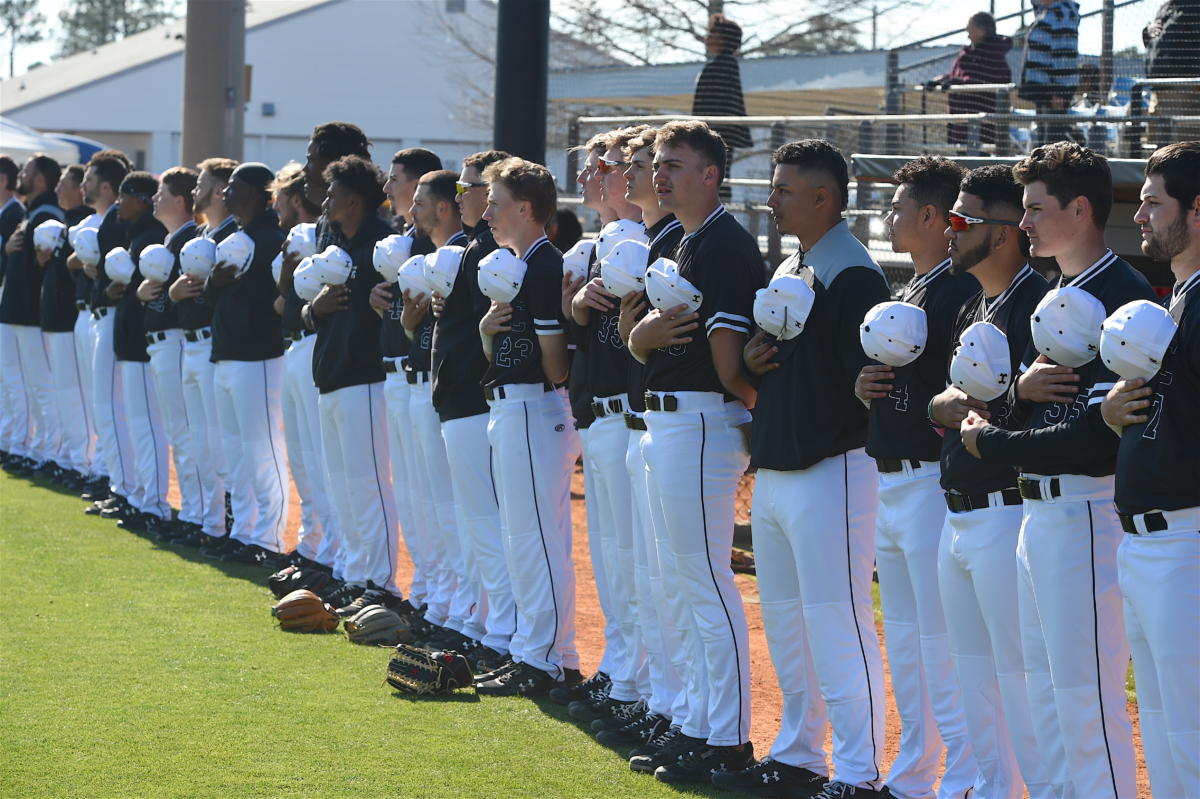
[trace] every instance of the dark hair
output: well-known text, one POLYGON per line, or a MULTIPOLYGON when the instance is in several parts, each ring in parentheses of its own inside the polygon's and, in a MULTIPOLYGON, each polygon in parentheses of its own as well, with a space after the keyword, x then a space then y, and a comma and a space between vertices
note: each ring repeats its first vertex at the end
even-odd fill
MULTIPOLYGON (((1023 212, 1023 188, 1014 176, 1012 167, 1004 164, 995 164, 978 167, 967 171, 959 186, 960 191, 981 199, 985 213, 991 214, 998 206, 1004 208, 1019 219, 1023 212)), ((1029 243, 1027 235, 1018 229, 1019 244, 1023 255, 1029 255, 1029 243)), ((1013 227, 1017 227, 1016 220, 1013 227)))
POLYGON ((323 158, 331 161, 349 155, 354 155, 366 159, 370 158, 369 150, 371 143, 359 126, 346 122, 327 122, 313 128, 311 140, 316 147, 317 154, 323 158))
POLYGON ((33 163, 35 170, 45 178, 47 185, 47 190, 52 190, 56 187, 61 176, 61 166, 55 159, 43 153, 37 153, 31 157, 30 161, 33 163))
POLYGON ((383 177, 376 165, 367 158, 355 155, 346 155, 331 163, 324 172, 324 180, 330 185, 336 180, 340 186, 357 194, 363 199, 368 211, 372 211, 380 206, 385 198, 383 190, 383 177))
POLYGON ((164 171, 160 177, 161 183, 165 186, 172 196, 184 198, 184 207, 189 213, 193 213, 193 192, 197 184, 199 176, 195 170, 181 166, 177 166, 164 171))
POLYGON ((409 179, 419 178, 426 173, 443 169, 442 161, 436 154, 426 148, 409 148, 398 151, 393 157, 391 163, 395 165, 400 165, 409 179))
POLYGON ((88 168, 94 171, 102 183, 108 183, 116 195, 126 175, 131 171, 130 163, 123 153, 110 150, 103 150, 94 154, 89 161, 88 168))
POLYGON ((275 194, 299 199, 305 212, 311 215, 316 216, 320 214, 320 207, 309 200, 305 191, 304 169, 299 163, 291 162, 280 169, 269 188, 275 194))
POLYGON ((228 183, 231 178, 233 172, 239 164, 237 160, 229 158, 219 157, 212 157, 202 161, 196 166, 199 173, 207 171, 223 183, 228 183))
POLYGON ((1049 194, 1055 198, 1061 208, 1077 197, 1084 196, 1091 203, 1093 223, 1100 228, 1104 227, 1111 211, 1113 200, 1111 174, 1107 159, 1091 150, 1073 142, 1060 141, 1035 148, 1028 156, 1013 167, 1014 177, 1025 186, 1038 181, 1044 182, 1049 194))
POLYGON ((684 145, 701 155, 707 162, 716 166, 718 170, 718 185, 724 180, 727 148, 723 138, 704 122, 693 120, 676 120, 667 123, 658 129, 654 142, 656 152, 665 146, 673 146, 684 145))
POLYGON ((487 167, 493 164, 514 157, 508 152, 497 150, 488 150, 472 154, 463 159, 463 168, 469 168, 474 167, 482 174, 487 167))
POLYGON ((960 185, 967 171, 955 162, 943 156, 931 156, 925 155, 909 161, 896 170, 893 177, 897 184, 907 184, 910 188, 911 194, 919 207, 932 204, 937 208, 943 221, 956 200, 960 185))
POLYGON ((558 208, 555 213, 557 228, 553 243, 561 250, 566 250, 573 246, 582 238, 583 232, 581 223, 577 215, 569 208, 558 208))
POLYGON ((968 24, 984 29, 988 36, 994 36, 996 33, 996 21, 992 14, 982 11, 972 15, 969 19, 968 24))
POLYGON ((533 219, 543 226, 555 212, 557 205, 557 192, 553 177, 546 167, 517 157, 513 157, 490 165, 486 170, 483 177, 489 183, 501 183, 511 194, 515 200, 530 202, 533 219))
POLYGON ((736 53, 742 44, 743 38, 742 28, 736 23, 730 20, 722 18, 711 23, 710 30, 720 36, 722 53, 736 53))
POLYGON ((1163 147, 1154 152, 1149 159, 1145 168, 1145 176, 1162 175, 1166 193, 1179 202, 1181 207, 1185 211, 1191 207, 1200 193, 1200 141, 1193 140, 1174 143, 1163 147))
POLYGON ((60 179, 67 178, 72 180, 81 185, 84 178, 85 170, 84 166, 77 164, 67 166, 60 179))
POLYGON ((435 201, 440 201, 449 203, 452 209, 457 210, 456 199, 456 183, 459 177, 456 173, 446 170, 435 170, 423 174, 419 180, 419 185, 425 185, 429 187, 429 191, 435 201))
POLYGON ((812 169, 826 172, 836 183, 840 192, 841 210, 845 210, 848 203, 848 186, 849 180, 847 164, 843 155, 832 143, 822 139, 805 139, 784 144, 772 154, 772 165, 788 164, 804 169, 812 169))
POLYGON ((114 149, 104 149, 96 152, 92 155, 92 160, 100 158, 114 158, 122 162, 125 166, 127 172, 134 169, 133 163, 126 154, 122 151, 114 149))
POLYGON ((9 191, 15 191, 18 183, 20 169, 14 160, 10 157, 6 155, 0 155, 0 174, 6 178, 6 186, 9 191))
POLYGON ((151 173, 143 171, 135 171, 128 174, 120 184, 119 193, 137 197, 144 200, 148 203, 158 189, 159 182, 151 173))

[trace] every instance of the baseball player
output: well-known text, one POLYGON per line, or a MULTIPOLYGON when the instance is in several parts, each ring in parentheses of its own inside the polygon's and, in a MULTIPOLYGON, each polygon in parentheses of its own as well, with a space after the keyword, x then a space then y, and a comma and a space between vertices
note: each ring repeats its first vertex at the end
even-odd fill
POLYGON ((976 773, 958 686, 953 671, 937 580, 937 550, 946 511, 939 482, 941 438, 929 424, 926 409, 931 398, 945 388, 946 368, 951 350, 950 332, 961 305, 980 288, 970 273, 952 271, 944 231, 965 170, 946 158, 925 156, 904 164, 893 176, 897 187, 884 220, 893 252, 910 253, 915 273, 898 298, 925 311, 927 335, 920 354, 907 366, 865 365, 855 384, 855 394, 869 406, 866 453, 875 460, 880 477, 876 533, 876 560, 893 688, 902 723, 899 751, 886 780, 891 796, 911 799, 934 796, 944 741, 946 764, 936 796, 963 798, 974 785, 976 773))
MULTIPOLYGON (((571 557, 570 477, 573 464, 567 407, 554 387, 567 379, 567 346, 561 309, 562 257, 544 235, 544 225, 557 207, 554 179, 546 168, 514 157, 488 166, 482 177, 489 185, 484 216, 498 245, 511 249, 507 268, 525 271, 510 302, 493 301, 478 327, 489 364, 483 383, 490 412, 488 436, 492 451, 502 530, 506 540, 510 579, 518 618, 511 645, 512 662, 478 677, 477 691, 494 695, 540 695, 560 681, 578 682, 578 657, 574 645, 574 575, 571 557)), ((506 263, 499 249, 488 260, 506 263)), ((481 264, 480 279, 482 285, 487 264, 481 264)))
POLYGON ((1018 227, 1022 191, 1009 166, 999 165, 975 168, 964 178, 946 230, 953 270, 973 274, 983 289, 963 305, 947 340, 957 346, 965 330, 978 323, 994 326, 1003 339, 995 355, 997 369, 984 375, 997 386, 989 392, 986 380, 966 387, 951 385, 929 403, 930 420, 943 429, 941 486, 945 493, 946 513, 938 557, 938 577, 949 640, 978 771, 974 787, 980 796, 1021 797, 1023 780, 1031 798, 1053 796, 1045 764, 1035 742, 1025 680, 1016 596, 1017 588, 1015 550, 1022 509, 1014 469, 1001 464, 983 463, 965 452, 957 425, 972 410, 1000 425, 1010 424, 1005 389, 1020 365, 1030 334, 1028 318, 1048 288, 1044 279, 1028 266, 1028 241, 1018 227))
MULTIPOLYGON (((77 309, 77 282, 66 261, 72 250, 64 237, 55 249, 45 249, 35 246, 37 262, 43 271, 40 310, 40 321, 49 359, 54 396, 53 408, 57 412, 58 424, 62 440, 59 482, 75 491, 80 491, 92 476, 92 459, 94 452, 94 435, 90 397, 87 392, 90 385, 90 377, 84 368, 80 345, 85 345, 90 357, 90 316, 77 309), (85 341, 77 340, 76 330, 82 318, 85 341)), ((63 223, 68 229, 93 215, 93 209, 84 204, 82 186, 83 166, 74 165, 64 170, 56 188, 58 203, 65 216, 63 223)))
POLYGON ((1177 331, 1168 326, 1158 342, 1167 348, 1159 363, 1134 364, 1140 375, 1119 380, 1101 405, 1105 421, 1120 436, 1115 477, 1115 501, 1125 536, 1117 551, 1118 574, 1124 598, 1124 615, 1137 679, 1138 711, 1151 788, 1155 796, 1200 797, 1200 688, 1195 677, 1200 671, 1200 594, 1200 460, 1200 430, 1194 413, 1200 392, 1200 140, 1165 146, 1149 158, 1135 221, 1142 227, 1142 252, 1157 261, 1169 261, 1176 282, 1166 304, 1177 331))
POLYGON ((399 531, 392 490, 383 391, 384 372, 379 352, 380 318, 368 304, 372 287, 381 279, 371 263, 375 243, 394 232, 376 213, 384 198, 380 171, 365 157, 344 156, 328 166, 324 175, 328 188, 323 210, 329 224, 337 226, 343 243, 314 257, 314 268, 334 255, 345 259, 342 273, 336 281, 330 275, 316 298, 301 309, 307 324, 317 330, 313 359, 313 380, 321 394, 318 400, 327 479, 339 522, 339 550, 344 550, 344 588, 328 601, 342 612, 360 598, 356 610, 368 604, 398 605, 401 596, 395 578, 399 531))
POLYGON ((115 303, 113 345, 125 401, 125 415, 131 443, 135 482, 128 498, 133 512, 125 515, 118 523, 121 528, 158 534, 165 532, 165 522, 171 519, 171 509, 167 502, 169 473, 168 448, 155 382, 150 372, 144 309, 136 294, 143 277, 137 266, 146 247, 163 242, 167 234, 165 227, 153 215, 153 198, 159 187, 157 179, 145 172, 136 171, 128 174, 119 188, 118 211, 120 219, 126 223, 127 255, 135 267, 127 283, 105 268, 110 281, 104 292, 115 303))
POLYGON ((742 603, 730 566, 736 486, 749 461, 741 425, 748 423, 757 392, 742 367, 740 352, 749 331, 754 291, 763 285, 765 275, 756 242, 719 203, 718 192, 724 176, 725 146, 720 136, 702 122, 671 122, 658 130, 655 141, 654 180, 661 207, 675 214, 685 233, 673 255, 679 270, 670 274, 670 292, 630 331, 629 352, 646 366, 646 436, 643 441, 654 525, 666 531, 672 557, 661 561, 667 595, 686 607, 683 643, 688 649, 688 716, 674 719, 680 728, 662 741, 660 752, 631 758, 631 769, 651 772, 666 782, 708 782, 713 769, 741 770, 754 762, 749 735, 750 712, 748 636, 742 603))
MULTIPOLYGON (((137 288, 137 297, 144 305, 144 325, 149 366, 167 441, 170 445, 181 501, 177 523, 172 522, 168 513, 167 524, 161 526, 160 539, 173 541, 200 532, 205 513, 201 472, 210 466, 198 460, 192 440, 196 434, 204 435, 201 427, 194 434, 189 423, 183 392, 184 337, 175 303, 169 299, 169 285, 180 275, 179 254, 185 244, 198 235, 193 209, 193 196, 198 178, 198 172, 186 167, 173 167, 162 173, 153 201, 153 215, 166 229, 165 247, 169 256, 170 267, 165 280, 152 279, 143 269, 143 280, 137 288)), ((156 251, 152 250, 151 259, 157 259, 156 251)))
POLYGON ((889 297, 882 271, 850 231, 842 215, 847 203, 847 170, 842 154, 826 141, 810 139, 784 145, 774 154, 775 169, 769 203, 781 232, 797 235, 802 251, 777 268, 775 276, 798 275, 813 291, 812 311, 798 336, 772 341, 761 330, 745 348, 746 365, 760 380, 750 459, 758 467, 753 500, 755 548, 765 631, 784 699, 781 729, 768 758, 746 770, 713 778, 718 786, 735 787, 772 780, 806 796, 883 796, 881 766, 884 729, 882 659, 874 627, 870 594, 878 481, 875 464, 866 454, 866 411, 853 397, 854 382, 867 360, 858 338, 858 323, 869 308, 889 297), (823 732, 826 711, 833 728, 834 779, 824 786, 823 732))
POLYGON ((492 150, 469 155, 464 161, 455 188, 461 222, 470 241, 462 255, 451 291, 444 296, 434 292, 431 304, 436 315, 431 344, 432 403, 439 416, 455 504, 456 523, 464 550, 472 553, 487 607, 480 649, 471 654, 475 671, 481 674, 496 668, 510 656, 510 644, 516 625, 516 613, 500 521, 491 447, 486 434, 489 414, 481 383, 489 365, 479 338, 479 323, 491 305, 478 284, 479 262, 497 248, 483 214, 487 204, 487 187, 481 173, 490 166, 511 157, 508 153, 492 150))
MULTIPOLYGON (((4 452, 3 465, 6 470, 14 470, 25 466, 26 448, 26 428, 17 429, 19 420, 25 420, 26 406, 19 371, 7 367, 0 371, 0 397, 3 401, 3 408, 0 412, 0 450, 4 452)), ((2 288, 8 257, 5 246, 24 219, 25 207, 17 194, 20 169, 14 160, 6 155, 0 155, 0 263, 0 288, 2 288)), ((0 324, 0 356, 5 364, 16 363, 16 345, 14 329, 6 324, 0 324)))
POLYGON ((226 208, 237 222, 238 230, 221 243, 227 244, 240 234, 250 240, 249 257, 238 264, 225 262, 220 256, 205 284, 205 299, 212 304, 212 354, 216 415, 221 434, 235 522, 227 539, 201 551, 227 561, 257 564, 282 550, 289 498, 281 403, 283 346, 280 319, 273 306, 277 291, 269 266, 282 245, 283 236, 270 205, 269 187, 275 174, 262 163, 243 163, 233 170, 223 192, 226 208))
MULTIPOLYGON (((1090 797, 1128 797, 1136 793, 1131 727, 1126 710, 1124 684, 1129 655, 1116 572, 1116 549, 1123 535, 1111 503, 1117 441, 1101 420, 1099 405, 1117 378, 1098 357, 1075 368, 1055 363, 1031 345, 1010 393, 1018 429, 1002 429, 975 415, 960 423, 965 447, 985 461, 1019 467, 1018 487, 1025 503, 1020 538, 1017 545, 1019 601, 1025 671, 1038 746, 1050 769, 1055 790, 1090 797)), ((1055 258, 1062 275, 1057 288, 1081 289, 1103 304, 1097 312, 1107 316, 1127 302, 1155 296, 1145 278, 1104 245, 1104 228, 1112 203, 1111 175, 1106 159, 1076 144, 1062 142, 1038 147, 1013 170, 1025 188, 1022 227, 1029 235, 1033 256, 1055 258)), ((1068 339, 1055 339, 1063 348, 1084 349, 1068 339)), ((1053 325, 1071 331, 1071 323, 1062 319, 1053 325)), ((1051 315, 1054 308, 1040 308, 1038 314, 1051 315)))
POLYGON ((12 407, 16 438, 24 441, 28 458, 36 463, 27 463, 19 472, 50 477, 56 474, 61 442, 49 363, 39 319, 42 272, 36 259, 33 232, 43 222, 52 219, 62 222, 65 217, 54 192, 61 173, 58 163, 45 154, 36 154, 28 160, 19 173, 17 192, 26 198, 26 210, 22 224, 4 241, 5 271, 3 292, 0 298, 0 324, 8 328, 8 336, 15 346, 4 347, 4 371, 19 376, 24 392, 12 407))
MULTIPOLYGON (((182 399, 188 422, 189 441, 196 462, 207 465, 199 471, 201 515, 200 529, 179 540, 183 544, 200 548, 218 558, 237 543, 228 537, 230 501, 226 490, 228 470, 220 424, 218 420, 212 356, 212 303, 204 292, 205 281, 181 269, 172 282, 168 292, 175 309, 183 336, 183 356, 181 370, 182 399)), ((197 236, 219 243, 237 230, 237 223, 226 207, 222 192, 238 162, 225 158, 208 158, 197 165, 198 178, 193 193, 193 212, 206 220, 196 229, 197 236)))

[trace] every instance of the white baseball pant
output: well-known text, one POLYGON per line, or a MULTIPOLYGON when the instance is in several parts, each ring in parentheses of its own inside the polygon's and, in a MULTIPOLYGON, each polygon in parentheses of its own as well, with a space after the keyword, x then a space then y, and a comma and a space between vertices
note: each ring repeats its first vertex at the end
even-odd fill
POLYGON ((879 505, 876 523, 876 564, 893 692, 902 724, 899 750, 885 780, 891 793, 896 799, 964 799, 973 787, 977 773, 958 686, 953 667, 937 578, 938 548, 947 508, 939 482, 940 464, 935 462, 920 462, 917 468, 905 461, 901 472, 879 473, 879 505), (941 770, 944 741, 946 763, 936 795, 933 788, 941 770))
POLYGON ((570 458, 574 436, 566 429, 572 424, 562 399, 555 391, 543 391, 541 384, 515 384, 496 389, 503 397, 489 400, 488 439, 493 452, 501 522, 507 546, 510 581, 517 610, 517 626, 510 644, 513 659, 542 670, 561 680, 565 668, 579 669, 578 655, 575 649, 575 579, 571 552, 570 481, 573 462, 570 458))
POLYGON ((396 371, 386 374, 384 389, 394 502, 402 535, 414 568, 409 594, 409 602, 415 607, 425 607, 424 618, 432 624, 445 625, 452 593, 438 594, 439 581, 428 545, 428 524, 425 518, 425 505, 416 494, 414 474, 417 470, 410 412, 410 387, 401 368, 401 359, 395 359, 396 371))
POLYGON ((345 550, 344 578, 347 583, 365 587, 368 581, 398 596, 402 594, 397 582, 399 539, 398 521, 392 494, 383 383, 356 385, 321 394, 318 401, 326 464, 326 476, 339 521, 339 552, 345 550))
POLYGON ((610 539, 603 529, 604 517, 595 501, 595 478, 593 465, 588 455, 590 427, 577 430, 581 445, 586 524, 589 558, 593 573, 593 581, 604 622, 603 634, 604 640, 604 649, 596 670, 610 677, 623 658, 623 644, 612 608, 611 582, 607 576, 609 569, 606 559, 606 540, 610 539))
POLYGON ((431 548, 449 587, 454 586, 448 614, 456 629, 471 640, 481 640, 485 634, 485 623, 488 610, 473 550, 458 527, 455 497, 445 443, 442 437, 440 420, 432 403, 432 387, 425 375, 421 374, 417 383, 410 385, 410 434, 420 467, 417 471, 421 495, 427 499, 427 515, 434 523, 429 527, 431 548))
POLYGON ((52 410, 56 413, 61 442, 59 465, 77 471, 86 476, 91 468, 91 446, 90 429, 91 401, 86 399, 83 376, 80 369, 74 332, 45 332, 44 335, 49 354, 53 401, 52 410))
POLYGON ((40 461, 50 460, 57 462, 60 458, 61 439, 58 427, 58 416, 52 384, 47 346, 40 327, 24 325, 11 325, 15 336, 22 384, 26 394, 26 405, 30 410, 32 430, 29 446, 31 456, 40 461))
POLYGON ((1123 593, 1126 631, 1129 636, 1137 684, 1138 712, 1143 745, 1153 796, 1200 798, 1200 678, 1200 637, 1195 634, 1200 628, 1200 507, 1164 513, 1168 520, 1168 529, 1150 534, 1127 534, 1117 550, 1118 572, 1123 593))
POLYGON ((194 459, 199 468, 200 525, 203 532, 211 536, 220 537, 226 534, 225 500, 225 486, 226 462, 221 428, 217 414, 214 378, 214 365, 211 361, 211 338, 201 338, 195 342, 185 340, 183 347, 183 361, 181 377, 181 389, 194 459))
POLYGON ((14 325, 0 323, 0 403, 0 445, 6 452, 25 457, 30 456, 29 441, 30 410, 22 381, 19 353, 14 325))
POLYGON ((227 470, 227 486, 231 489, 234 520, 231 536, 246 544, 254 544, 272 552, 282 552, 290 495, 285 438, 283 430, 281 402, 283 359, 279 357, 263 361, 219 361, 214 366, 214 389, 217 418, 220 425, 227 470))
POLYGON ((950 651, 957 675, 978 772, 975 792, 979 799, 1019 799, 1022 795, 1022 777, 1031 799, 1048 799, 1055 796, 1044 757, 1035 738, 1022 654, 1015 552, 1022 513, 1021 506, 996 504, 992 507, 959 513, 947 512, 938 555, 938 578, 949 637, 950 651))
POLYGON ((164 338, 148 345, 149 370, 152 377, 163 430, 170 448, 181 499, 179 520, 193 524, 201 524, 203 520, 200 471, 203 465, 196 457, 189 417, 183 397, 182 379, 184 352, 183 332, 178 329, 162 331, 164 338))
POLYGON ((334 564, 338 536, 336 516, 329 495, 325 471, 318 402, 319 393, 313 382, 312 357, 316 336, 308 335, 291 343, 284 355, 284 375, 282 408, 290 469, 301 504, 301 515, 296 550, 302 556, 330 567, 334 564))
POLYGON ((496 482, 493 475, 493 456, 487 435, 489 413, 442 422, 441 428, 454 493, 457 527, 461 534, 462 545, 472 550, 486 606, 482 643, 497 652, 508 653, 517 622, 517 612, 509 576, 506 546, 501 530, 496 482))
POLYGON ((1113 479, 1062 475, 1055 479, 1062 488, 1062 496, 1045 500, 1026 500, 1017 554, 1022 645, 1035 732, 1042 755, 1050 762, 1052 783, 1073 785, 1075 796, 1093 799, 1136 796, 1135 762, 1124 688, 1129 659, 1129 642, 1125 635, 1121 595, 1117 577, 1116 552, 1123 535, 1113 504, 1113 479), (1065 752, 1061 769, 1054 769, 1058 752, 1065 752))
POLYGON ((612 654, 609 674, 612 680, 609 696, 614 700, 626 702, 642 698, 638 683, 643 674, 645 655, 638 627, 638 609, 635 582, 634 522, 632 489, 626 464, 629 442, 629 431, 624 422, 625 396, 593 398, 607 409, 609 414, 596 419, 588 429, 584 463, 591 465, 592 483, 586 498, 588 504, 595 504, 602 537, 603 574, 596 577, 597 585, 603 578, 607 584, 608 607, 604 609, 607 633, 609 625, 614 626, 617 640, 611 643, 606 639, 605 653, 607 658, 614 642, 619 648, 612 654))
POLYGON ((739 745, 749 740, 751 702, 747 627, 742 602, 730 565, 737 485, 750 460, 738 425, 750 421, 749 413, 738 403, 725 404, 721 395, 714 392, 674 392, 679 411, 646 411, 647 430, 642 449, 649 471, 651 501, 661 506, 661 520, 670 541, 673 563, 662 562, 664 574, 670 569, 674 577, 666 582, 667 591, 679 591, 689 612, 698 643, 699 659, 687 677, 689 690, 698 685, 701 694, 707 689, 707 700, 694 693, 688 703, 705 703, 708 742, 713 745, 739 745))
POLYGON ((80 382, 81 397, 80 401, 86 432, 86 442, 84 450, 84 456, 87 469, 82 472, 86 477, 92 477, 104 471, 96 457, 96 434, 93 398, 93 367, 96 323, 88 310, 81 310, 78 314, 74 329, 74 349, 80 382))
POLYGON ((115 357, 113 338, 114 315, 111 308, 103 308, 96 324, 95 347, 93 361, 93 405, 97 436, 97 455, 108 473, 110 492, 128 500, 136 485, 133 446, 130 436, 124 398, 123 380, 120 378, 115 357))
POLYGON ((167 501, 169 482, 168 446, 155 385, 147 362, 118 361, 117 365, 123 387, 126 415, 133 456, 135 477, 134 487, 128 498, 131 505, 139 511, 164 519, 171 519, 171 509, 167 501))

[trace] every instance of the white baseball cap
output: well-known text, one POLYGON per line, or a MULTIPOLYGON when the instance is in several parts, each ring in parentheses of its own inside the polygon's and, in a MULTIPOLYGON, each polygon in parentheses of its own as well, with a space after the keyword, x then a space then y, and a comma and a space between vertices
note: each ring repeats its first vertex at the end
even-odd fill
POLYGON ((293 286, 298 297, 307 302, 314 300, 322 288, 322 283, 315 275, 312 263, 312 255, 302 259, 293 274, 293 286))
POLYGON ((139 257, 138 267, 143 276, 147 279, 161 283, 165 283, 169 278, 175 264, 175 256, 168 248, 160 244, 152 244, 143 248, 139 257))
POLYGON ((223 239, 216 247, 216 264, 231 265, 236 266, 236 276, 240 277, 245 274, 253 260, 255 247, 253 239, 243 231, 237 231, 223 239))
POLYGON ((493 301, 505 303, 512 301, 520 291, 527 267, 526 263, 506 249, 497 249, 483 258, 479 264, 478 283, 481 291, 493 301))
POLYGON ((685 305, 687 313, 696 312, 702 303, 704 297, 690 282, 680 275, 677 263, 670 259, 658 258, 649 268, 646 273, 646 291, 651 304, 659 310, 666 310, 681 304, 685 305))
POLYGON ((289 232, 283 248, 290 254, 304 258, 316 254, 317 243, 316 238, 316 223, 301 223, 294 226, 289 232))
POLYGON ((1101 328, 1106 316, 1103 304, 1087 291, 1073 286, 1065 286, 1048 292, 1035 308, 1031 320, 1032 337, 1036 349, 1057 364, 1074 368, 1087 364, 1098 355, 1101 328))
POLYGON ((602 261, 608 256, 616 245, 623 241, 632 240, 648 243, 644 225, 640 222, 626 219, 620 219, 609 223, 602 228, 596 240, 595 247, 596 259, 602 261))
POLYGON ((464 247, 457 245, 446 245, 427 255, 425 263, 425 278, 431 289, 446 297, 451 294, 465 251, 464 247))
POLYGON ((273 281, 277 284, 279 283, 281 276, 283 261, 283 254, 282 251, 276 255, 271 264, 272 276, 273 281))
POLYGON ((192 277, 201 280, 206 280, 211 273, 216 259, 216 245, 211 239, 204 237, 197 237, 186 242, 180 252, 180 259, 182 271, 192 277))
POLYGON ((596 247, 596 242, 588 239, 581 239, 563 255, 563 267, 564 277, 568 277, 572 281, 587 274, 589 261, 592 253, 596 247))
POLYGON ((628 239, 618 243, 600 263, 601 277, 606 291, 616 297, 621 298, 632 292, 645 291, 645 278, 650 252, 648 244, 634 239, 628 239))
POLYGON ((50 219, 41 223, 33 232, 33 241, 35 248, 45 250, 56 250, 66 240, 67 230, 63 222, 55 219, 50 219))
POLYGON ((1149 381, 1161 368, 1163 358, 1177 330, 1177 324, 1167 309, 1160 305, 1146 300, 1135 300, 1120 307, 1104 321, 1100 338, 1100 356, 1107 367, 1123 379, 1129 380, 1140 378, 1149 381))
POLYGON ((101 255, 97 229, 90 227, 80 229, 76 232, 73 244, 76 253, 82 262, 94 267, 99 263, 101 255))
POLYGON ((83 230, 90 227, 96 227, 92 224, 88 224, 90 220, 86 219, 68 228, 67 239, 72 248, 75 248, 76 239, 79 233, 83 230))
POLYGON ((985 402, 990 402, 1006 392, 1012 380, 1011 365, 1008 341, 1004 332, 994 325, 986 322, 976 322, 964 330, 960 337, 960 342, 952 357, 949 372, 951 382, 973 398, 985 402))
POLYGON ((136 267, 127 249, 123 247, 117 247, 108 251, 105 257, 104 269, 111 281, 126 284, 131 282, 136 267))
POLYGON ((410 256, 413 242, 413 237, 397 234, 392 234, 376 242, 372 257, 374 268, 388 283, 395 283, 398 270, 410 256))
POLYGON ((869 310, 860 326, 860 338, 865 354, 883 364, 895 367, 905 366, 915 360, 924 350, 928 335, 928 325, 925 311, 916 305, 895 301, 879 303, 869 310))
POLYGON ((753 310, 755 322, 762 330, 780 340, 790 340, 802 332, 815 301, 815 293, 804 279, 795 274, 784 274, 775 278, 765 287, 756 292, 753 310))
POLYGON ((352 259, 346 251, 335 245, 330 245, 321 253, 311 256, 313 276, 319 283, 330 285, 342 285, 347 281, 354 265, 352 259))
POLYGON ((420 294, 429 294, 430 288, 425 276, 426 255, 412 255, 399 269, 397 275, 397 282, 401 293, 408 291, 414 297, 420 294))

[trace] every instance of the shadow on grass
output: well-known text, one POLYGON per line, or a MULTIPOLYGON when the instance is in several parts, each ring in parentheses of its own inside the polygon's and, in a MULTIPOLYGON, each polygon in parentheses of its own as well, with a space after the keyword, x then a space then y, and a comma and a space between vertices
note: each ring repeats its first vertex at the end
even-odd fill
POLYGON ((481 701, 480 696, 473 690, 462 689, 447 694, 433 695, 416 695, 395 690, 391 693, 395 699, 408 702, 412 704, 421 703, 463 703, 476 704, 481 701))

